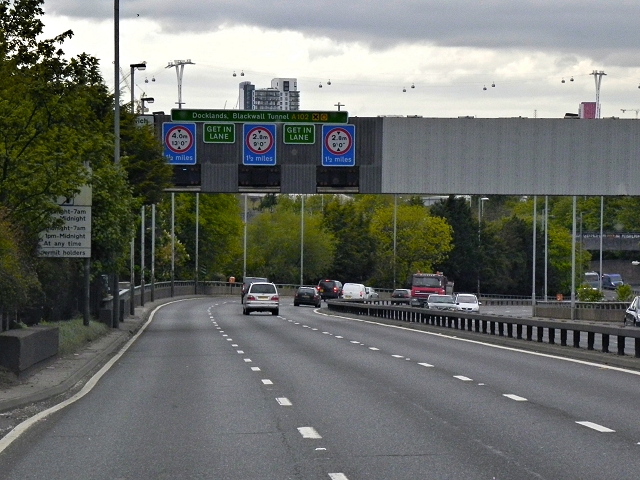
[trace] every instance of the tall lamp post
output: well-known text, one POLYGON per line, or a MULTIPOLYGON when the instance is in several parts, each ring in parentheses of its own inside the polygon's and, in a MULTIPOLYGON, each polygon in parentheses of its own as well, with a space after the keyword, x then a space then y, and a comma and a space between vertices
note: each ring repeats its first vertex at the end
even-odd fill
MULTIPOLYGON (((130 314, 134 316, 135 312, 134 292, 135 286, 135 232, 131 239, 130 246, 130 314)), ((141 70, 146 70, 146 62, 141 62, 143 63, 130 64, 131 89, 131 113, 135 116, 135 94, 134 96, 135 86, 134 77, 136 69, 141 70)), ((144 288, 143 284, 140 288, 144 288)))
MULTIPOLYGON (((480 250, 481 242, 481 225, 483 213, 483 203, 490 199, 486 197, 480 197, 478 200, 478 247, 480 250)), ((479 257, 480 261, 478 265, 477 286, 477 293, 480 297, 480 271, 481 269, 482 255, 480 251, 478 257, 479 257)))
POLYGON ((152 97, 142 97, 141 100, 141 105, 142 109, 141 113, 144 114, 147 110, 146 106, 145 108, 145 103, 150 103, 148 104, 154 103, 154 98, 152 97))

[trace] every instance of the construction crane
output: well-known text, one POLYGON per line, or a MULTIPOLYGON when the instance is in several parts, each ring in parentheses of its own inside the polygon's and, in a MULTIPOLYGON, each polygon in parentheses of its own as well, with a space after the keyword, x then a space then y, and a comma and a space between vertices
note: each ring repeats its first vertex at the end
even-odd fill
POLYGON ((635 118, 638 119, 638 115, 640 111, 640 108, 636 109, 622 109, 620 110, 624 113, 628 111, 632 111, 635 112, 635 118))

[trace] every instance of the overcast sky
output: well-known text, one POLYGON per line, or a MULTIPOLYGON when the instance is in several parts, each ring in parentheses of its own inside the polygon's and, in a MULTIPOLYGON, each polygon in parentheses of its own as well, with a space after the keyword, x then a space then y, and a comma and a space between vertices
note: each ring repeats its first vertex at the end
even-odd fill
MULTIPOLYGON (((170 112, 178 100, 176 68, 165 68, 173 60, 190 60, 195 64, 185 66, 182 93, 184 108, 237 109, 239 81, 251 81, 258 88, 269 87, 272 77, 297 77, 302 110, 335 110, 340 102, 351 116, 416 115, 427 117, 561 117, 567 112, 577 113, 580 102, 596 100, 595 71, 605 71, 600 92, 602 117, 636 118, 640 107, 640 2, 636 0, 456 0, 320 1, 264 0, 120 0, 120 63, 127 78, 132 63, 147 62, 147 70, 134 73, 136 100, 145 95, 156 99, 150 110, 170 112)), ((86 52, 100 59, 104 78, 111 87, 114 83, 114 0, 45 0, 45 32, 48 38, 71 28, 75 36, 62 47, 70 55, 86 52)), ((130 77, 123 83, 125 101, 130 100, 130 77)))

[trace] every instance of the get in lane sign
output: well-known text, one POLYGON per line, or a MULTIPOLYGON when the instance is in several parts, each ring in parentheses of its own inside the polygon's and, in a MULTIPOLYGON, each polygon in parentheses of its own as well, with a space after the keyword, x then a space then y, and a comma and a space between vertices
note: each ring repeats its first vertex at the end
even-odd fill
POLYGON ((355 125, 350 124, 344 125, 322 125, 322 136, 323 140, 322 149, 322 166, 344 166, 348 167, 355 166, 355 125))
POLYGON ((189 165, 196 164, 196 130, 195 123, 163 123, 164 154, 168 159, 169 163, 175 165, 189 165))
POLYGON ((243 124, 243 135, 244 139, 243 146, 243 165, 261 165, 272 166, 276 164, 276 146, 275 142, 276 134, 276 124, 243 124))

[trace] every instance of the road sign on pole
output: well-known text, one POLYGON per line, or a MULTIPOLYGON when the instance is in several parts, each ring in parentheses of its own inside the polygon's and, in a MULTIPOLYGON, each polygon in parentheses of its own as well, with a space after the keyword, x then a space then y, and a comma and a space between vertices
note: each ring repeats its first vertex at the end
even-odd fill
POLYGON ((350 167, 355 166, 355 125, 350 124, 344 125, 322 125, 322 136, 323 140, 322 149, 322 166, 341 166, 350 167))
POLYGON ((163 123, 164 155, 167 157, 170 164, 179 165, 189 165, 196 164, 196 128, 195 123, 163 123))
POLYGON ((243 146, 243 165, 265 165, 270 166, 276 164, 276 146, 275 142, 276 134, 276 124, 243 124, 243 135, 244 139, 243 146))

